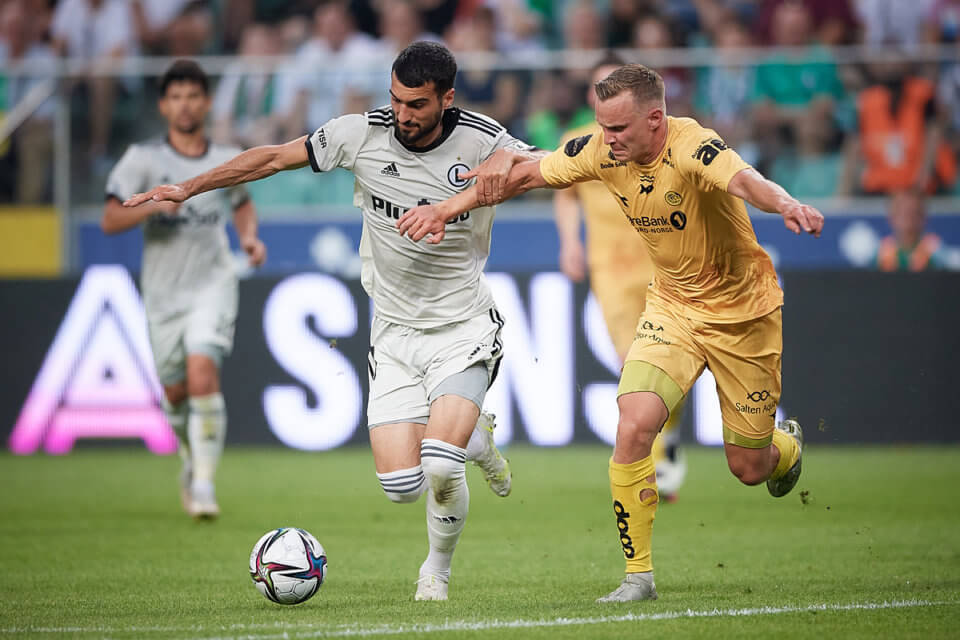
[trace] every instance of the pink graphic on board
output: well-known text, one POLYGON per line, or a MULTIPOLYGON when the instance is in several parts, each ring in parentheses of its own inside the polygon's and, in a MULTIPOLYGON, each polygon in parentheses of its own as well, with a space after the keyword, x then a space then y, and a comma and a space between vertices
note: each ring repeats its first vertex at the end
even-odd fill
POLYGON ((123 266, 91 266, 84 275, 22 409, 8 443, 15 454, 32 454, 42 446, 50 454, 64 454, 71 450, 76 440, 90 438, 140 438, 153 453, 168 454, 176 451, 176 438, 159 405, 161 389, 153 364, 142 303, 132 280, 123 266))

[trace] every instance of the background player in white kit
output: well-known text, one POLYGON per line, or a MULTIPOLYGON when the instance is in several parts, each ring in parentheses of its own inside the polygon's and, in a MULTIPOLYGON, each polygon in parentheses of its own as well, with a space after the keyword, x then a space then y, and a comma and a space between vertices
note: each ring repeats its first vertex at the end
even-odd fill
POLYGON ((266 250, 258 238, 255 210, 243 186, 207 193, 185 204, 148 202, 132 208, 121 205, 124 200, 158 182, 180 181, 217 165, 236 154, 240 149, 212 144, 205 135, 204 122, 210 107, 207 76, 196 63, 181 59, 173 64, 161 79, 159 109, 169 126, 166 137, 131 146, 110 174, 106 189, 106 200, 101 225, 105 233, 118 233, 143 223, 144 244, 141 282, 153 355, 164 392, 162 401, 166 415, 177 435, 184 464, 181 476, 181 495, 185 510, 196 518, 215 518, 219 513, 213 483, 226 432, 226 414, 220 389, 219 368, 232 346, 237 306, 237 279, 224 226, 231 211, 240 243, 254 266, 264 263, 266 250))
MULTIPOLYGON (((165 201, 181 202, 209 190, 236 185, 307 165, 317 172, 342 167, 355 173, 354 204, 361 209, 364 223, 360 249, 363 285, 375 304, 369 359, 370 389, 368 421, 377 476, 387 497, 396 502, 414 502, 425 492, 429 553, 419 572, 416 600, 446 600, 452 555, 468 513, 469 495, 465 477, 465 460, 471 459, 483 470, 492 490, 503 497, 510 492, 510 468, 493 443, 491 417, 480 413, 486 391, 495 376, 502 353, 500 332, 503 322, 482 273, 489 251, 493 209, 486 207, 467 212, 450 222, 444 244, 415 243, 396 232, 396 222, 405 210, 419 203, 438 202, 470 186, 461 174, 478 167, 502 148, 522 155, 531 149, 508 134, 504 128, 490 118, 452 107, 457 65, 450 51, 437 43, 415 42, 400 53, 392 66, 391 105, 370 112, 336 117, 311 134, 281 145, 252 148, 217 168, 179 184, 163 185, 128 200, 126 205, 165 201)), ((500 167, 500 153, 480 170, 485 181, 509 171, 509 164, 500 167)))

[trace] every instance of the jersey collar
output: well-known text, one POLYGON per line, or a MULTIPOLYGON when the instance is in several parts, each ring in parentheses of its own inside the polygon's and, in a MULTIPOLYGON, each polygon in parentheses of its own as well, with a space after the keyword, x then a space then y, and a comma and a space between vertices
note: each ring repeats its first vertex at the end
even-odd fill
POLYGON ((183 153, 175 148, 167 134, 164 138, 166 145, 176 154, 187 159, 199 159, 204 157, 209 153, 211 146, 211 142, 209 138, 204 138, 205 144, 202 154, 196 155, 190 155, 183 153))

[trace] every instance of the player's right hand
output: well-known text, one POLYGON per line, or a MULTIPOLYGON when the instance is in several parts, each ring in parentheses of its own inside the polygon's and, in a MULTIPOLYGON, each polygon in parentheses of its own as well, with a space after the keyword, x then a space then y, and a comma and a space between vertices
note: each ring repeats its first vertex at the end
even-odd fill
POLYGON ((500 149, 476 167, 458 176, 462 180, 476 179, 476 192, 479 204, 483 206, 489 206, 498 204, 502 198, 510 171, 516 161, 515 155, 504 149, 500 149))
POLYGON ((428 244, 437 244, 444 238, 446 222, 436 205, 428 204, 412 208, 402 215, 397 222, 396 226, 401 235, 408 235, 414 242, 418 242, 425 237, 428 244))
POLYGON ((136 194, 122 203, 126 207, 134 207, 150 200, 157 202, 169 202, 180 203, 186 200, 188 196, 185 189, 179 185, 173 184, 165 184, 154 188, 146 192, 136 194))

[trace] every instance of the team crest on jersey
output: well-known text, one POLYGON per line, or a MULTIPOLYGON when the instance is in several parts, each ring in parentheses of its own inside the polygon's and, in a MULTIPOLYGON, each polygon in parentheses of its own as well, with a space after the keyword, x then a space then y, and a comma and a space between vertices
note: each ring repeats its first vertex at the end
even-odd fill
POLYGON ((456 163, 449 168, 447 174, 447 179, 452 186, 459 188, 464 186, 469 182, 461 177, 461 175, 469 171, 469 167, 463 163, 456 163))
POLYGON ((588 143, 592 137, 592 134, 588 134, 573 139, 566 143, 564 149, 564 153, 569 157, 573 157, 579 154, 588 143))
POLYGON ((671 206, 679 206, 682 202, 682 196, 678 192, 670 190, 666 193, 664 197, 667 204, 671 206))

